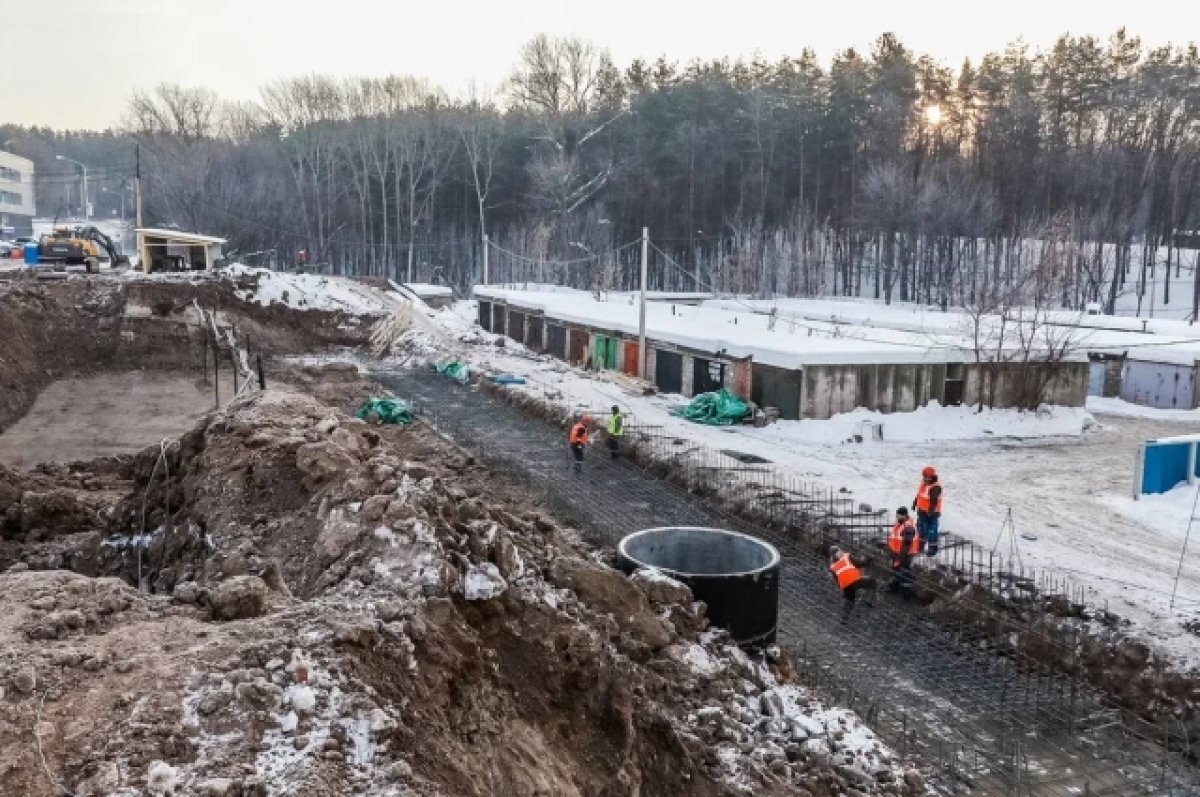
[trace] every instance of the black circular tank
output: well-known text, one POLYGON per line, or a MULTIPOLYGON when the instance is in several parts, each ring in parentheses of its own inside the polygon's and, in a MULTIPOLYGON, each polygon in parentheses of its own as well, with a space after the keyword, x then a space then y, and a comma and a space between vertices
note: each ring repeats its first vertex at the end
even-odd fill
POLYGON ((620 566, 628 574, 642 567, 652 567, 689 586, 695 598, 706 603, 711 624, 727 629, 736 644, 747 646, 768 644, 774 641, 777 623, 780 556, 773 546, 751 536, 727 530, 701 527, 660 527, 636 532, 623 538, 618 547, 620 566))

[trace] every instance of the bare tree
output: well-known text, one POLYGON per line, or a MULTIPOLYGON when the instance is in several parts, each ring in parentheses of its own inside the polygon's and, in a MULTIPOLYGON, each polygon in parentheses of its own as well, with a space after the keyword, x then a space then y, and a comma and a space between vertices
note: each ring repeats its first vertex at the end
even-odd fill
POLYGON ((318 258, 327 259, 332 236, 338 226, 335 217, 335 203, 342 189, 336 178, 340 160, 337 124, 345 119, 345 99, 340 85, 327 77, 309 76, 279 81, 266 87, 263 92, 263 108, 269 120, 278 129, 283 150, 286 155, 303 212, 308 237, 316 243, 318 258))
POLYGON ((486 214, 487 200, 491 190, 497 157, 502 139, 502 123, 492 102, 485 96, 478 96, 473 90, 459 126, 459 136, 469 162, 472 184, 475 192, 481 240, 487 233, 486 214))
POLYGON ((553 118, 560 118, 567 115, 583 115, 589 112, 598 87, 598 77, 608 60, 607 55, 588 41, 576 37, 554 38, 539 34, 522 48, 518 65, 508 83, 508 91, 516 104, 553 118))
POLYGON ((149 92, 135 92, 129 103, 124 126, 137 136, 169 136, 188 142, 214 137, 221 132, 222 124, 221 104, 216 93, 208 88, 186 87, 164 82, 149 92))

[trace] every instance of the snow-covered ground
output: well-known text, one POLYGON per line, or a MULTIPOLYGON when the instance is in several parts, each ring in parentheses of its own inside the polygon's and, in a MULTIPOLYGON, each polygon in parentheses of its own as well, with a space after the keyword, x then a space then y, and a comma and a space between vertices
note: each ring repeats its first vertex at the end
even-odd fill
POLYGON ((427 283, 405 283, 405 286, 411 290, 418 296, 422 298, 449 298, 453 296, 453 289, 447 286, 435 285, 427 283))
POLYGON ((382 292, 348 278, 310 274, 282 272, 233 264, 221 272, 232 277, 251 275, 257 277, 257 289, 240 291, 239 298, 266 306, 276 302, 294 308, 345 312, 355 315, 382 315, 394 309, 395 304, 382 292))
POLYGON ((429 314, 448 334, 434 343, 422 332, 426 356, 457 355, 483 371, 515 373, 529 380, 517 389, 596 413, 615 403, 631 413, 630 426, 653 425, 668 434, 716 449, 732 449, 760 455, 783 473, 845 491, 856 500, 891 510, 912 501, 923 465, 937 466, 947 493, 942 527, 1006 556, 1015 553, 1025 565, 1054 572, 1087 589, 1087 599, 1130 620, 1136 633, 1153 643, 1178 666, 1200 665, 1200 641, 1183 624, 1200 616, 1200 544, 1193 547, 1183 563, 1174 610, 1170 607, 1173 576, 1180 557, 1187 519, 1179 512, 1151 509, 1179 497, 1132 508, 1131 490, 1135 452, 1145 439, 1200 431, 1200 414, 1156 413, 1109 401, 1095 405, 1094 416, 1077 408, 1046 408, 1036 414, 1004 409, 977 414, 964 407, 928 407, 913 413, 881 415, 860 410, 823 421, 781 421, 764 428, 699 426, 670 415, 669 410, 685 401, 681 396, 641 396, 627 379, 610 372, 584 372, 552 358, 532 354, 510 341, 501 349, 474 326, 476 304, 462 301, 453 308, 429 314), (863 420, 883 424, 882 442, 863 434, 863 420), (473 336, 484 345, 457 344, 448 350, 444 341, 473 336), (1016 533, 1001 533, 1010 508, 1016 533))
POLYGON ((1138 418, 1153 420, 1200 423, 1200 409, 1181 410, 1173 409, 1163 409, 1136 404, 1117 398, 1108 398, 1096 396, 1088 396, 1086 405, 1089 412, 1106 414, 1114 416, 1138 418))

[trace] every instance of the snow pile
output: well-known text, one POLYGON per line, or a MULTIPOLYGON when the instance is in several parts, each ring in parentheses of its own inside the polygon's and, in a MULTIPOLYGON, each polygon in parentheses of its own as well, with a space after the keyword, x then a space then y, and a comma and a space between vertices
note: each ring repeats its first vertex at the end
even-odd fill
POLYGON ((701 675, 710 676, 720 672, 725 666, 720 660, 713 656, 702 646, 694 643, 688 643, 680 646, 676 654, 677 660, 686 665, 695 672, 701 675))
POLYGON ((1163 409, 1131 403, 1118 398, 1108 398, 1096 396, 1088 396, 1086 406, 1090 412, 1122 417, 1167 421, 1192 422, 1200 424, 1200 409, 1163 409))
POLYGON ((823 420, 782 421, 755 432, 754 436, 773 437, 781 441, 829 444, 872 441, 871 430, 874 425, 882 426, 882 438, 885 443, 977 439, 990 437, 1025 438, 1080 435, 1094 424, 1088 411, 1081 408, 1046 406, 1034 411, 1024 411, 1012 409, 989 409, 979 412, 973 407, 959 406, 943 407, 934 400, 927 405, 910 412, 886 414, 861 408, 823 420))
POLYGON ((466 575, 464 585, 464 596, 469 601, 490 600, 502 594, 507 587, 507 583, 495 565, 489 562, 481 565, 472 565, 466 575))
POLYGON ((267 306, 276 303, 295 309, 306 310, 339 311, 358 316, 367 315, 382 315, 391 311, 394 305, 383 292, 346 278, 309 274, 278 272, 263 268, 253 268, 234 263, 223 272, 239 285, 236 293, 241 300, 267 306), (250 281, 251 287, 239 287, 250 281))
POLYGON ((155 761, 148 767, 147 782, 147 791, 153 795, 174 795, 177 777, 177 769, 163 761, 155 761))

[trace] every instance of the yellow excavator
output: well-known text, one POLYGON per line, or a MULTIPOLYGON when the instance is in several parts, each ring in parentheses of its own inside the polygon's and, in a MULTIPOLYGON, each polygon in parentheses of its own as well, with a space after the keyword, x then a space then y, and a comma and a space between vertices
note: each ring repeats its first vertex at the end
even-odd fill
POLYGON ((101 257, 107 256, 112 267, 116 268, 129 265, 128 257, 122 256, 111 238, 93 226, 59 227, 52 232, 41 236, 38 251, 38 265, 60 266, 83 265, 88 273, 98 273, 101 257))

